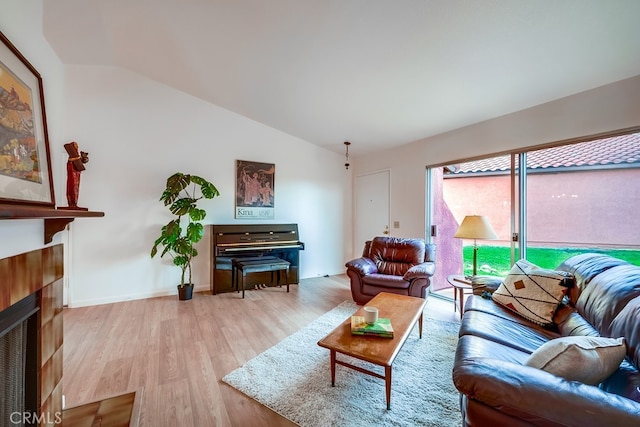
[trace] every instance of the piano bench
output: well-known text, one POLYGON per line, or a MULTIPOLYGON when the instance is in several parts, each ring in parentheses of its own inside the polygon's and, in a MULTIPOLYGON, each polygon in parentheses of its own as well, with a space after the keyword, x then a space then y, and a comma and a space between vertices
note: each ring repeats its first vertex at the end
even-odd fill
POLYGON ((241 280, 242 299, 245 297, 245 278, 248 273, 271 272, 271 282, 273 285, 274 279, 273 272, 277 273, 277 279, 276 284, 280 285, 280 273, 285 270, 285 283, 287 287, 287 292, 289 292, 288 274, 290 265, 288 261, 276 257, 265 256, 261 257, 236 258, 232 260, 232 278, 233 284, 237 292, 239 292, 238 281, 241 280))

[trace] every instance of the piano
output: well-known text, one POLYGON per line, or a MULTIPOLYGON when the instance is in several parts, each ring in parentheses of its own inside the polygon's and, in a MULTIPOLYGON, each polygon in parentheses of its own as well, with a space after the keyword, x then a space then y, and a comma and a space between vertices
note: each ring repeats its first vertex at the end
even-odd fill
MULTIPOLYGON (((304 243, 299 240, 297 224, 232 224, 230 225, 211 225, 211 251, 212 257, 211 280, 211 288, 212 294, 216 294, 235 290, 232 282, 232 264, 234 259, 265 256, 270 256, 280 258, 289 262, 290 266, 287 278, 289 284, 299 283, 299 251, 304 249, 304 243)), ((251 288, 255 285, 270 283, 270 273, 250 273, 246 277, 245 287, 251 288)))

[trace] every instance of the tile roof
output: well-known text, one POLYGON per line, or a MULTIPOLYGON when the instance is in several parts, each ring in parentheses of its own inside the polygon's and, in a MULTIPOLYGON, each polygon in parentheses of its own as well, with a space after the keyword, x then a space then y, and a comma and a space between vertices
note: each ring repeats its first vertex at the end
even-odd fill
MULTIPOLYGON (((640 167, 640 133, 624 135, 574 144, 531 151, 527 153, 528 169, 541 170, 593 167, 609 167, 615 165, 619 167, 640 167)), ((510 155, 496 157, 457 164, 457 170, 454 174, 510 171, 510 155)))

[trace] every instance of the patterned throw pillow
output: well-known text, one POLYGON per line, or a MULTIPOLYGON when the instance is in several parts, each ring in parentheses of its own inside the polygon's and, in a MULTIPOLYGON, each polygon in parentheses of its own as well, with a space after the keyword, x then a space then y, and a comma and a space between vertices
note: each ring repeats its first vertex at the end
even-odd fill
POLYGON ((493 294, 493 300, 532 322, 545 326, 553 326, 553 316, 572 283, 570 274, 565 272, 543 269, 523 259, 516 262, 502 284, 493 294))

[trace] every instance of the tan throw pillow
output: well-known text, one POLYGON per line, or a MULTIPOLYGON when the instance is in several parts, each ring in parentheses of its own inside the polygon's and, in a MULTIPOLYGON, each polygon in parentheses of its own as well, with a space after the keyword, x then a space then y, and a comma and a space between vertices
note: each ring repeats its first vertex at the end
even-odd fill
POLYGON ((523 259, 516 262, 508 275, 492 296, 493 300, 532 322, 545 326, 551 326, 553 322, 553 316, 572 282, 570 281, 571 275, 565 272, 543 269, 523 259))
POLYGON ((613 338, 582 336, 569 336, 550 340, 531 354, 525 364, 545 371, 568 380, 578 381, 586 384, 595 385, 599 384, 611 375, 620 365, 626 354, 626 347, 624 338, 613 338))
POLYGON ((488 294, 492 294, 503 282, 502 277, 486 276, 473 276, 470 280, 472 285, 473 295, 483 295, 486 291, 488 294))

